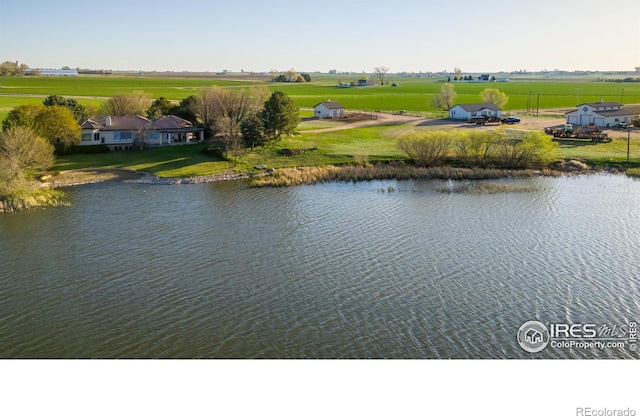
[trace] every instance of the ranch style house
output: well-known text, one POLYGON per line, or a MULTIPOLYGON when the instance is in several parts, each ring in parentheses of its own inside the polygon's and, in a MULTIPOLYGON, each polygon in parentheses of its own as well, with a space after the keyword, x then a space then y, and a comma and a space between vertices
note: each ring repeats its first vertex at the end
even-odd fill
POLYGON ((634 113, 624 109, 622 104, 615 102, 606 102, 601 100, 600 102, 592 103, 584 103, 577 106, 576 110, 566 113, 566 123, 569 124, 586 126, 592 124, 599 127, 613 127, 623 123, 630 124, 633 117, 634 113))
POLYGON ((474 117, 480 117, 489 116, 502 117, 502 112, 495 104, 489 103, 483 103, 479 104, 460 104, 456 105, 449 110, 449 118, 457 120, 469 120, 474 117))
POLYGON ((344 116, 344 108, 341 104, 329 100, 317 104, 313 107, 314 113, 314 118, 339 118, 344 116))
POLYGON ((80 146, 106 145, 112 150, 131 150, 138 148, 156 147, 200 142, 204 141, 204 129, 195 126, 189 121, 173 115, 169 115, 152 120, 139 116, 119 116, 93 117, 80 124, 82 128, 80 146))

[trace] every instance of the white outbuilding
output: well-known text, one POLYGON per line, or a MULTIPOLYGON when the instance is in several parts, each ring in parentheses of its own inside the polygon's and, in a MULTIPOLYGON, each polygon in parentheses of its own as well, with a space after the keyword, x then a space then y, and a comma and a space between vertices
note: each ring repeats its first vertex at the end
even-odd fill
POLYGON ((489 103, 483 103, 479 104, 460 104, 456 105, 449 110, 449 118, 459 120, 469 120, 474 117, 502 117, 502 111, 495 104, 489 103))
POLYGON ((612 127, 622 123, 630 124, 633 117, 634 113, 624 109, 622 104, 615 102, 607 102, 601 101, 594 103, 584 103, 577 106, 576 110, 566 113, 566 123, 569 124, 586 126, 592 124, 599 127, 612 127))
POLYGON ((317 104, 313 107, 314 113, 314 118, 339 118, 344 116, 344 107, 340 104, 331 100, 327 100, 327 101, 317 104))

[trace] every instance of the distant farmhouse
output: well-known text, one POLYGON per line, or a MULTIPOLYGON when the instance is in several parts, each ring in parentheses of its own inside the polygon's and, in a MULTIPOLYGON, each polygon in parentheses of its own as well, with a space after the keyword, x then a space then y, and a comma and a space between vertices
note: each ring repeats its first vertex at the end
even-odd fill
POLYGON ((26 69, 23 71, 24 75, 50 76, 79 76, 77 69, 40 69, 36 68, 34 69, 26 69))
POLYGON ((95 117, 89 119, 82 123, 81 146, 106 145, 112 150, 130 150, 143 147, 154 147, 201 142, 204 140, 204 128, 195 127, 189 121, 173 115, 167 115, 153 121, 141 116, 95 117))
POLYGON ((329 100, 317 104, 313 107, 314 113, 314 118, 339 118, 344 116, 344 108, 341 104, 329 100))
POLYGON ((588 125, 592 124, 599 127, 610 127, 623 123, 630 124, 633 117, 634 113, 624 109, 622 104, 615 102, 606 102, 601 100, 600 102, 592 103, 584 103, 577 106, 576 110, 566 113, 566 120, 567 124, 582 125, 588 125))
POLYGON ((479 104, 460 104, 456 105, 449 110, 449 118, 459 120, 469 120, 474 117, 494 116, 497 117, 502 117, 502 112, 495 104, 489 103, 483 103, 479 104))

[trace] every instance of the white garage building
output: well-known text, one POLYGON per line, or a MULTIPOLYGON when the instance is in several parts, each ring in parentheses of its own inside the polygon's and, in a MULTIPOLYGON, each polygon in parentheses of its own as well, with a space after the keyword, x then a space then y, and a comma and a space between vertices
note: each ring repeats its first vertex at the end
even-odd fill
POLYGON ((314 118, 339 118, 344 116, 344 107, 340 104, 330 100, 326 101, 318 104, 313 107, 314 113, 314 118))
POLYGON ((624 109, 622 104, 615 102, 606 102, 601 100, 600 102, 592 103, 584 103, 577 106, 576 110, 566 113, 566 120, 567 124, 580 125, 586 126, 592 124, 599 127, 612 127, 622 123, 631 123, 634 113, 624 109))

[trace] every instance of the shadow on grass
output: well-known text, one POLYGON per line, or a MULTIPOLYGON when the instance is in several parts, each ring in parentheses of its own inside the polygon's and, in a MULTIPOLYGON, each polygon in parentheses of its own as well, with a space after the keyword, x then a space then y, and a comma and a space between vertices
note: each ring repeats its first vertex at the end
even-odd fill
POLYGON ((198 144, 159 148, 142 151, 116 151, 100 154, 79 154, 63 156, 58 158, 53 169, 57 171, 91 168, 111 168, 148 171, 154 173, 170 170, 177 170, 200 163, 221 161, 220 159, 205 153, 208 144, 198 144))
POLYGON ((565 140, 557 139, 553 141, 558 143, 560 147, 569 148, 576 148, 589 147, 601 144, 608 144, 606 143, 596 142, 589 140, 565 140))

